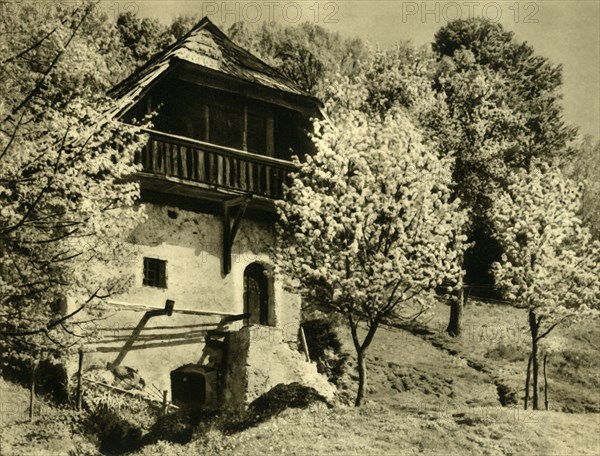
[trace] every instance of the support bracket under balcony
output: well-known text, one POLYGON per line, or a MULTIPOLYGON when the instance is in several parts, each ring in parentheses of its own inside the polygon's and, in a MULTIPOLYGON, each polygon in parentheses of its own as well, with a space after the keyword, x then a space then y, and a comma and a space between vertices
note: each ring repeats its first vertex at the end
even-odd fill
POLYGON ((233 243, 249 202, 252 198, 251 193, 243 196, 225 201, 222 203, 223 209, 223 257, 222 262, 223 270, 223 274, 226 275, 231 271, 232 260, 231 255, 233 243))

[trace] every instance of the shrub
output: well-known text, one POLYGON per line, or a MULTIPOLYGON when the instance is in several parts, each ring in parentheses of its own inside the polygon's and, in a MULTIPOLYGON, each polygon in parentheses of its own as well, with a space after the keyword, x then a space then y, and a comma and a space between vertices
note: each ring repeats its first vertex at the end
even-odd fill
POLYGON ((296 382, 288 384, 279 384, 266 393, 262 395, 250 404, 247 410, 242 413, 237 412, 237 417, 224 423, 221 430, 226 434, 236 433, 257 425, 270 419, 276 416, 288 408, 307 408, 311 403, 320 402, 326 403, 326 399, 313 388, 302 385, 296 382))
POLYGON ((87 423, 88 427, 97 437, 99 441, 99 448, 102 453, 112 455, 124 454, 139 449, 142 445, 142 430, 121 417, 118 412, 106 405, 101 405, 95 409, 88 419, 87 423))
POLYGON ((343 352, 341 343, 338 336, 334 325, 331 321, 324 319, 311 319, 302 324, 307 341, 308 349, 311 360, 316 361, 318 371, 327 376, 329 380, 337 386, 346 369, 346 363, 349 355, 343 352))
POLYGON ((148 430, 155 422, 160 412, 160 407, 158 403, 153 404, 141 397, 123 393, 113 390, 108 389, 102 386, 85 382, 84 402, 85 406, 92 412, 103 407, 109 408, 119 415, 122 419, 143 430, 148 430))
POLYGON ((201 418, 187 409, 183 408, 166 415, 159 416, 155 423, 151 428, 149 433, 144 440, 146 444, 155 443, 159 441, 163 441, 183 444, 187 443, 191 440, 194 433, 195 426, 201 418))
POLYGON ((528 360, 528 355, 527 348, 522 345, 500 341, 497 345, 487 351, 484 358, 494 359, 512 362, 522 362, 528 360))

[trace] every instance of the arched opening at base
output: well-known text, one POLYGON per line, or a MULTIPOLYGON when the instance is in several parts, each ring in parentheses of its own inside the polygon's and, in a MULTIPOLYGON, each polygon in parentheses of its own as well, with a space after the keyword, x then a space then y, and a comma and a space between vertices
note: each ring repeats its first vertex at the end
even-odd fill
POLYGON ((171 388, 172 402, 177 405, 182 406, 187 406, 198 407, 204 405, 206 401, 206 379, 204 370, 202 367, 194 365, 185 365, 171 372, 171 388))

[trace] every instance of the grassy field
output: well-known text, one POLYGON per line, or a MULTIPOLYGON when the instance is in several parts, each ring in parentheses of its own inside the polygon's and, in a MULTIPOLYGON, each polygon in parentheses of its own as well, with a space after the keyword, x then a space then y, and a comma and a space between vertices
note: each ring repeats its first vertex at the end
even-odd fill
POLYGON ((145 448, 137 454, 146 456, 168 454, 176 455, 203 454, 245 455, 274 454, 307 455, 316 454, 363 455, 372 454, 407 455, 412 454, 441 455, 562 455, 597 454, 600 450, 597 434, 600 419, 597 414, 568 415, 556 412, 540 413, 526 413, 495 408, 472 408, 466 411, 412 412, 400 413, 376 402, 369 402, 359 410, 349 407, 329 409, 287 410, 273 420, 238 434, 227 436, 215 431, 187 445, 179 445, 162 442, 145 448))
MULTIPOLYGON (((225 433, 216 427, 196 434, 190 443, 181 444, 159 441, 137 450, 136 455, 245 454, 384 454, 397 455, 408 454, 559 455, 600 454, 599 363, 597 355, 598 327, 592 324, 558 330, 555 336, 564 341, 563 350, 552 354, 549 365, 550 411, 522 411, 523 386, 529 342, 523 311, 471 302, 465 308, 463 337, 456 339, 447 337, 444 332, 448 309, 440 304, 434 317, 423 327, 407 330, 384 326, 377 334, 368 357, 368 396, 365 406, 359 409, 343 404, 353 400, 356 377, 351 364, 342 382, 339 404, 331 409, 322 404, 303 409, 290 409, 255 427, 234 433, 225 433), (512 392, 514 403, 506 408, 502 404, 512 392), (499 394, 499 385, 510 393, 499 394)), ((3 408, 0 454, 4 455, 71 454, 97 454, 97 442, 85 433, 79 417, 75 413, 40 402, 39 422, 26 423, 27 390, 3 380, 0 386, 3 408)), ((345 349, 352 353, 347 331, 340 331, 345 349)))

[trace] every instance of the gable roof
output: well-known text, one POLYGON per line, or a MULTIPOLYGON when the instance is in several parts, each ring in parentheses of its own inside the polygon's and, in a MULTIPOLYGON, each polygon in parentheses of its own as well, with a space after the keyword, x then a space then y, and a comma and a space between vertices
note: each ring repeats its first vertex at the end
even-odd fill
POLYGON ((179 40, 154 56, 145 64, 108 92, 118 101, 113 114, 117 114, 130 107, 141 98, 147 88, 160 77, 164 75, 176 64, 181 61, 209 69, 245 82, 262 86, 285 94, 304 98, 318 105, 319 101, 261 60, 234 43, 217 27, 205 16, 201 21, 179 40))

